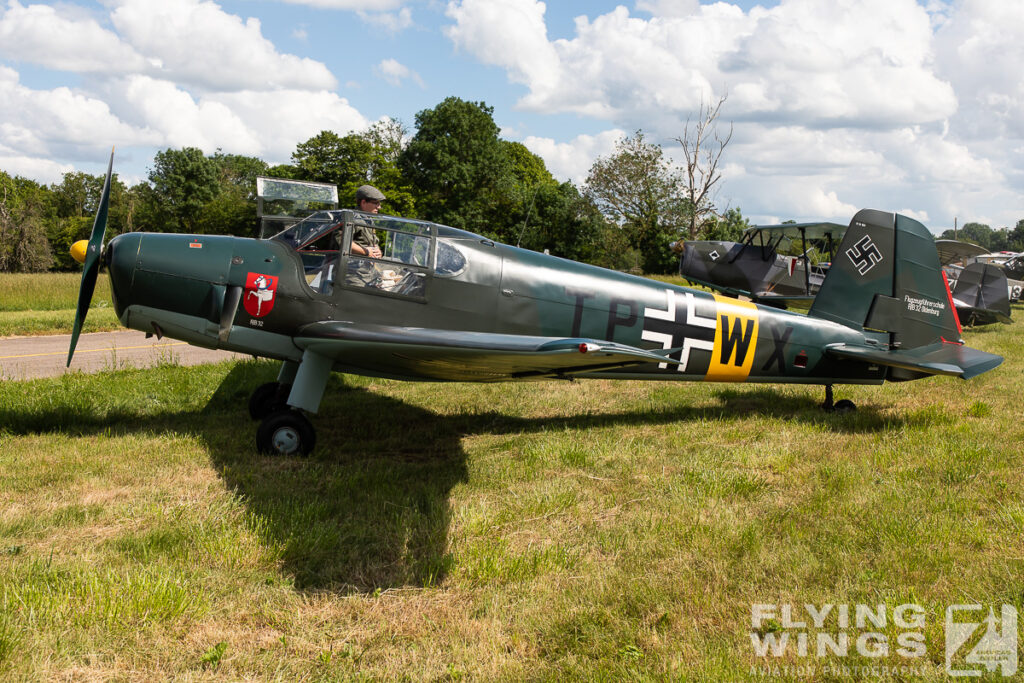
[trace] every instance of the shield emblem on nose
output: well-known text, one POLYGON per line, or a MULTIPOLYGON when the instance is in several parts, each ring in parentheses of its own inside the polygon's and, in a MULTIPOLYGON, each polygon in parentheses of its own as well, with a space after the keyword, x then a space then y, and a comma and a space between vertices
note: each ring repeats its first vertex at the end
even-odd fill
POLYGON ((272 310, 276 297, 276 290, 279 279, 275 276, 249 272, 247 276, 243 301, 244 308, 252 317, 259 318, 265 316, 272 310))

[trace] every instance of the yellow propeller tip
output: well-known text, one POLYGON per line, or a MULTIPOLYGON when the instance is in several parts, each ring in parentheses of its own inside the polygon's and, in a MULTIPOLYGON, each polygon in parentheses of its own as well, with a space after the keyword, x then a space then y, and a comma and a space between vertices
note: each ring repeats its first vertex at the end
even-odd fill
POLYGON ((84 239, 75 242, 71 245, 70 252, 71 256, 78 262, 84 264, 85 259, 89 242, 90 241, 84 239))

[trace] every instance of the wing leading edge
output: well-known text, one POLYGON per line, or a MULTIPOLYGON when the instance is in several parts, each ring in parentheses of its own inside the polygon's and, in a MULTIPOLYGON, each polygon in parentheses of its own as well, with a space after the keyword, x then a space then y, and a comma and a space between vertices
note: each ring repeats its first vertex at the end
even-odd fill
POLYGON ((349 370, 393 377, 433 380, 478 381, 572 376, 576 374, 646 363, 678 363, 667 355, 679 349, 651 351, 603 340, 517 335, 407 327, 364 325, 332 321, 314 323, 303 327, 294 339, 297 346, 334 360, 337 365, 349 370))

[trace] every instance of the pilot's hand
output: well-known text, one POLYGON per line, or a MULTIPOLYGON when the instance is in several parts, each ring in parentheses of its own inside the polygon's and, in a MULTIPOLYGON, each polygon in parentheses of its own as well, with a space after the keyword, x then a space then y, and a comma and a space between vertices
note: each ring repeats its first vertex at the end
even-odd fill
POLYGON ((382 258, 382 253, 379 247, 375 246, 368 247, 368 255, 373 258, 382 258))

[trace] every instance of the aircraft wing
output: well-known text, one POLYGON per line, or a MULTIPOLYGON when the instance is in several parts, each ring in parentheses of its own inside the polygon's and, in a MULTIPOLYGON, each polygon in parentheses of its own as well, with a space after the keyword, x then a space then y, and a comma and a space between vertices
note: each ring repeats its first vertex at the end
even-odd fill
POLYGON ((774 236, 782 235, 793 240, 798 239, 821 240, 832 237, 838 243, 849 226, 827 222, 817 222, 815 223, 796 223, 773 225, 755 225, 745 229, 743 233, 755 233, 759 232, 774 236))
POLYGON ((936 247, 940 260, 940 264, 944 266, 962 260, 983 255, 988 253, 987 249, 971 243, 954 240, 941 240, 936 240, 936 247))
POLYGON ((997 367, 1003 361, 1003 357, 958 344, 940 342, 935 344, 904 350, 891 350, 865 347, 842 343, 830 344, 825 347, 826 353, 836 357, 862 361, 924 373, 956 376, 966 380, 997 367))
POLYGON ((512 378, 557 377, 645 363, 678 363, 667 355, 679 349, 650 351, 622 344, 595 339, 533 336, 376 325, 360 325, 339 321, 324 321, 303 326, 294 340, 298 346, 335 360, 335 369, 406 379, 473 381, 498 381, 512 378))

